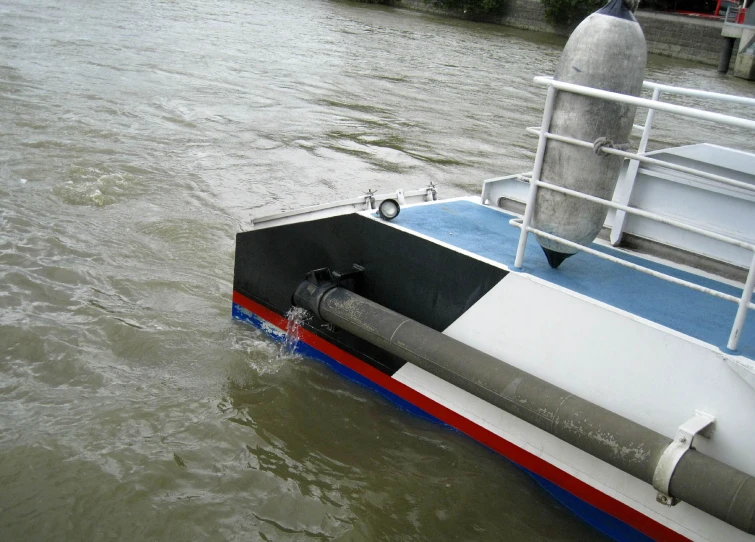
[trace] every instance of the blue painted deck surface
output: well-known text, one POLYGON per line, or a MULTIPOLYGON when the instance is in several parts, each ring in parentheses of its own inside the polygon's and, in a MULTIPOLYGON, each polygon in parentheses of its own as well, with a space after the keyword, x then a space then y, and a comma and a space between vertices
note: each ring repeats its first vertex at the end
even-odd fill
MULTIPOLYGON (((586 253, 579 253, 569 258, 557 269, 550 268, 534 235, 530 234, 525 255, 523 271, 568 289, 706 342, 727 351, 726 346, 737 308, 736 304, 619 265, 586 253)), ((513 268, 520 229, 509 225, 512 215, 468 201, 453 201, 444 203, 403 208, 393 223, 513 268)), ((723 283, 640 258, 593 243, 592 248, 700 285, 739 297, 742 290, 723 283)), ((749 314, 740 340, 738 353, 755 360, 755 315, 749 314)))

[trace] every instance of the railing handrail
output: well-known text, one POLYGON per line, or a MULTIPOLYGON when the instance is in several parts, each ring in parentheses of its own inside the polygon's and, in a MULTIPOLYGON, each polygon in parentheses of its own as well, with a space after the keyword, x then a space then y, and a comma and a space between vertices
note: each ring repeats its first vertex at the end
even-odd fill
POLYGON ((742 25, 742 23, 738 23, 739 16, 740 12, 746 13, 747 8, 729 6, 726 10, 725 14, 723 18, 725 24, 735 25, 736 24, 742 25))
POLYGON ((755 98, 750 98, 727 94, 675 86, 652 82, 653 81, 643 81, 643 88, 650 89, 660 89, 663 93, 695 97, 725 102, 751 106, 755 106, 755 98))
MULTIPOLYGON (((648 116, 639 150, 636 154, 605 147, 604 152, 630 158, 630 168, 636 172, 640 162, 649 160, 644 154, 654 110, 755 130, 755 121, 678 105, 659 102, 661 93, 668 92, 721 100, 722 94, 651 83, 647 83, 647 88, 653 88, 653 99, 650 100, 543 77, 535 77, 535 83, 549 86, 541 126, 538 131, 539 139, 524 215, 521 221, 513 220, 512 225, 519 227, 521 231, 514 266, 522 268, 528 234, 532 233, 564 244, 572 248, 631 267, 644 273, 712 295, 738 303, 738 307, 727 345, 729 349, 736 350, 748 310, 755 307, 751 300, 755 287, 755 246, 740 240, 718 234, 712 231, 629 206, 629 194, 617 203, 553 184, 540 179, 547 141, 552 138, 570 145, 593 146, 590 142, 550 133, 550 125, 557 90, 648 108, 648 116), (615 209, 617 214, 622 213, 622 221, 627 213, 640 215, 645 218, 678 227, 722 242, 749 250, 753 253, 747 278, 740 298, 721 293, 637 264, 632 264, 553 234, 542 231, 531 226, 538 188, 548 189, 615 209)), ((725 184, 742 183, 724 177, 713 179, 725 184)))
MULTIPOLYGON (((725 300, 738 303, 740 299, 736 297, 711 288, 699 285, 693 282, 678 278, 614 256, 609 255, 599 251, 532 227, 528 227, 527 231, 543 238, 549 239, 595 256, 661 279, 676 284, 725 300)), ((510 220, 509 223, 518 228, 523 229, 522 219, 516 218, 510 220)), ((547 188, 553 188, 547 183, 539 183, 539 186, 547 188)), ((755 303, 749 303, 748 308, 755 309, 755 303)))
MULTIPOLYGON (((600 152, 611 154, 632 160, 636 160, 641 163, 647 164, 701 177, 724 185, 750 192, 755 192, 755 185, 745 182, 712 173, 710 173, 685 166, 652 158, 643 154, 629 152, 607 147, 600 152)), ((550 133, 546 133, 547 138, 588 148, 594 148, 594 143, 573 138, 566 136, 561 136, 550 133)), ((527 128, 526 131, 532 134, 539 135, 540 131, 536 128, 527 128)))
MULTIPOLYGON (((700 98, 731 103, 736 103, 751 106, 755 106, 755 98, 750 98, 728 94, 676 86, 653 82, 645 80, 643 83, 643 88, 653 90, 658 89, 667 94, 673 94, 700 98)), ((538 79, 546 80, 550 82, 555 80, 550 76, 541 76, 536 77, 536 82, 543 84, 538 79)))
POLYGON ((667 103, 639 97, 625 95, 618 93, 575 84, 544 77, 535 77, 534 82, 546 86, 551 86, 557 89, 586 96, 605 99, 637 106, 699 119, 747 129, 755 131, 755 121, 714 112, 697 109, 690 107, 667 103))
POLYGON ((724 17, 723 17, 725 25, 727 23, 731 24, 730 21, 730 13, 734 13, 734 21, 736 21, 736 15, 738 14, 739 8, 734 8, 732 11, 732 6, 728 6, 726 10, 724 17))

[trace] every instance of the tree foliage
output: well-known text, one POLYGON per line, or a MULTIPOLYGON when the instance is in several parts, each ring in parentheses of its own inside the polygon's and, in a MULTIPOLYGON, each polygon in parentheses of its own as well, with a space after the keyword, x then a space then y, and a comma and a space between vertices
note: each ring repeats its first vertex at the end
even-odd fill
POLYGON ((357 2, 372 4, 378 4, 391 6, 395 6, 400 5, 401 0, 357 0, 357 2))
POLYGON ((569 27, 574 26, 590 14, 602 7, 606 4, 606 0, 540 0, 544 8, 544 13, 546 21, 554 26, 569 27))
MULTIPOLYGON (((666 11, 673 10, 677 4, 682 5, 683 3, 676 0, 641 0, 641 8, 662 11, 666 11)), ((681 7, 678 9, 687 9, 686 5, 685 7, 681 7)), ((694 9, 690 9, 690 11, 699 11, 694 9)), ((709 10, 714 11, 714 7, 709 10)), ((705 12, 705 10, 700 10, 701 12, 705 12)))
POLYGON ((470 19, 475 20, 487 20, 502 15, 505 5, 505 0, 423 0, 428 4, 440 9, 451 11, 470 19))

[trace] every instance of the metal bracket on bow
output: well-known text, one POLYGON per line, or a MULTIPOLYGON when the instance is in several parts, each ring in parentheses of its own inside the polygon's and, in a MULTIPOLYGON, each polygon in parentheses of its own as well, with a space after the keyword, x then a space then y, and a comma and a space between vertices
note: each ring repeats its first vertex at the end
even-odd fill
POLYGON ((669 506, 674 506, 679 501, 669 494, 670 482, 676 468, 683 455, 691 448, 695 436, 700 435, 709 439, 714 429, 715 417, 702 411, 695 410, 693 417, 680 426, 673 441, 663 453, 655 469, 653 479, 653 486, 658 492, 656 499, 659 503, 669 506))

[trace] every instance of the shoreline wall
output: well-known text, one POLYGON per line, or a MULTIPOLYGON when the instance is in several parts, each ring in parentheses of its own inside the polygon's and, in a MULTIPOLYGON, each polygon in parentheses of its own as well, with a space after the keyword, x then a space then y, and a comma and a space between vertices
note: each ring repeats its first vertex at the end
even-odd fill
MULTIPOLYGON (((636 17, 642 28, 646 38, 649 53, 697 62, 708 65, 717 66, 723 43, 722 31, 723 23, 719 21, 650 11, 637 11, 636 17)), ((545 21, 543 9, 540 0, 507 0, 505 15, 491 22, 517 28, 568 36, 571 30, 554 27, 545 21)), ((429 7, 421 0, 401 0, 401 6, 410 9, 452 16, 456 15, 429 7)), ((730 66, 734 66, 737 48, 735 47, 730 66)))

